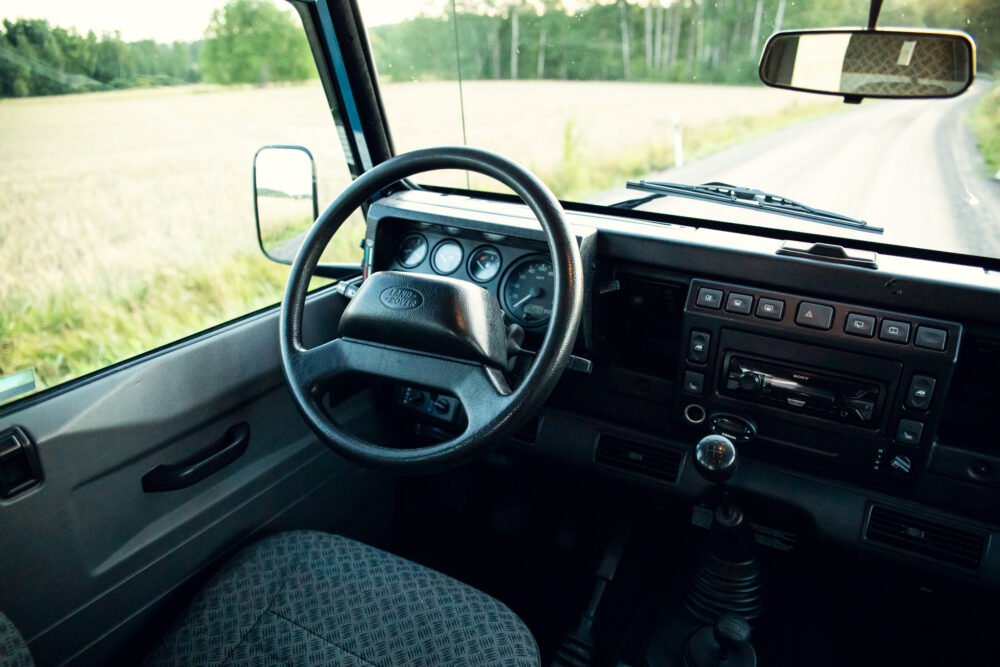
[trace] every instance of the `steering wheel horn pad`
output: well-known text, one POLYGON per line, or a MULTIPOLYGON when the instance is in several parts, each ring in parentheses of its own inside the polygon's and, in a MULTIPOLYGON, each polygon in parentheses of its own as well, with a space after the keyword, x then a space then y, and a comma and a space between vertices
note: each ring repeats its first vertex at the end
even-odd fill
POLYGON ((507 348, 503 312, 496 296, 479 286, 453 278, 392 271, 377 272, 363 283, 341 317, 339 332, 345 337, 478 362, 501 370, 507 368, 507 348))
POLYGON ((560 204, 544 184, 524 168, 496 153, 467 147, 441 147, 413 151, 389 159, 359 176, 322 212, 305 239, 291 267, 281 307, 279 337, 283 370, 296 407, 317 436, 337 453, 365 465, 403 473, 431 472, 456 466, 476 458, 505 440, 545 402, 568 363, 579 326, 583 307, 582 263, 576 240, 565 221, 560 204), (443 168, 471 171, 496 179, 517 193, 533 212, 545 232, 554 271, 552 313, 544 339, 521 382, 512 391, 500 369, 506 366, 506 342, 498 298, 479 286, 449 278, 383 271, 369 276, 341 317, 340 338, 307 350, 302 343, 302 317, 310 279, 327 244, 346 219, 366 201, 406 177, 443 168), (461 402, 469 422, 464 432, 449 441, 405 449, 381 446, 359 438, 332 422, 318 403, 314 388, 349 373, 360 373, 451 393, 461 402))

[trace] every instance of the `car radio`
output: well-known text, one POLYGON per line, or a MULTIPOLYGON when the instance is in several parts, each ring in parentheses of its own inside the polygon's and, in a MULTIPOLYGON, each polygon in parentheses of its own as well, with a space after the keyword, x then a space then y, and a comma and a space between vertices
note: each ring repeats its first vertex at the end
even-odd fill
POLYGON ((926 466, 936 435, 962 335, 960 324, 915 315, 747 286, 693 279, 688 292, 681 329, 680 363, 676 366, 674 421, 694 437, 707 432, 734 432, 753 443, 748 450, 751 458, 773 458, 782 464, 882 486, 916 478, 926 466))
POLYGON ((878 423, 885 391, 881 384, 873 381, 844 377, 735 353, 728 353, 724 364, 725 374, 719 392, 743 400, 790 409, 800 413, 845 423, 865 426, 878 423))

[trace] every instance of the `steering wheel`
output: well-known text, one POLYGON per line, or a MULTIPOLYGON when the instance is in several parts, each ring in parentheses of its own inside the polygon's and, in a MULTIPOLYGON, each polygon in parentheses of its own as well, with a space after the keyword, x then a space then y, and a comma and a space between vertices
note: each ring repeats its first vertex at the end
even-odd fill
POLYGON ((338 453, 365 465, 402 472, 427 472, 456 466, 477 456, 505 440, 544 403, 567 365, 580 323, 583 300, 582 265, 577 243, 565 220, 559 202, 540 180, 517 164, 497 154, 467 147, 443 147, 418 150, 394 157, 363 173, 322 212, 306 237, 292 265, 282 301, 279 334, 283 371, 297 407, 318 438, 338 453), (453 278, 392 271, 375 272, 364 281, 340 318, 338 338, 310 349, 304 348, 302 335, 303 309, 310 279, 324 249, 339 227, 362 203, 399 180, 423 172, 443 169, 473 171, 496 179, 516 192, 538 218, 547 239, 555 276, 552 312, 543 342, 519 385, 512 390, 503 374, 509 365, 507 331, 498 297, 479 286, 453 278), (355 372, 454 395, 461 403, 469 423, 463 433, 448 441, 415 448, 384 447, 356 437, 333 422, 320 407, 316 387, 355 372))

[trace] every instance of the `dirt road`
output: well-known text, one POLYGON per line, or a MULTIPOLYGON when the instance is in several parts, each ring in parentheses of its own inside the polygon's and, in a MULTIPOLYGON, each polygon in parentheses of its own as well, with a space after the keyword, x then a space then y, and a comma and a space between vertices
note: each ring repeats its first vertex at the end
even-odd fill
MULTIPOLYGON (((858 107, 802 124, 757 139, 679 168, 651 175, 647 178, 688 183, 719 181, 758 188, 789 197, 811 205, 859 217, 886 229, 883 239, 890 243, 1000 257, 1000 182, 988 177, 963 114, 987 87, 984 82, 962 97, 946 100, 868 101, 858 107)), ((637 194, 620 191, 603 195, 605 201, 637 194)), ((656 206, 667 207, 674 205, 662 199, 656 206)))

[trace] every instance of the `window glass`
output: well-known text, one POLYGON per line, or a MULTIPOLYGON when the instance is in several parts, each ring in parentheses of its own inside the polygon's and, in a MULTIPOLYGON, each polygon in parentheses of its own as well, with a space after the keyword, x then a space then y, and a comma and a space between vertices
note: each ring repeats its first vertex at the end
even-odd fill
MULTIPOLYGON (((649 200, 638 209, 962 253, 1000 257, 1000 13, 996 0, 884 0, 878 25, 966 31, 976 42, 977 80, 967 92, 955 98, 844 103, 840 98, 767 88, 758 79, 758 63, 768 37, 776 31, 866 25, 870 0, 362 0, 359 4, 369 33, 390 128, 398 150, 459 142, 501 152, 535 172, 561 199, 599 204, 619 203, 649 194, 626 188, 626 180, 645 179, 693 185, 718 182, 762 190, 817 208, 857 218, 885 231, 881 235, 672 196, 649 200)), ((464 175, 422 176, 420 181, 466 187, 464 175)), ((496 189, 496 185, 473 174, 468 182, 474 189, 496 189)), ((882 66, 904 67, 910 58, 897 53, 882 66)))
MULTIPOLYGON (((264 144, 303 144, 316 156, 320 207, 351 181, 342 150, 300 19, 287 3, 255 0, 142 3, 120 0, 80 3, 73 0, 4 0, 0 32, 0 312, 0 403, 11 399, 34 380, 37 389, 53 386, 279 301, 288 270, 260 253, 254 224, 252 162, 256 150, 264 144)), ((334 261, 359 262, 362 227, 356 217, 338 236, 334 261)))

